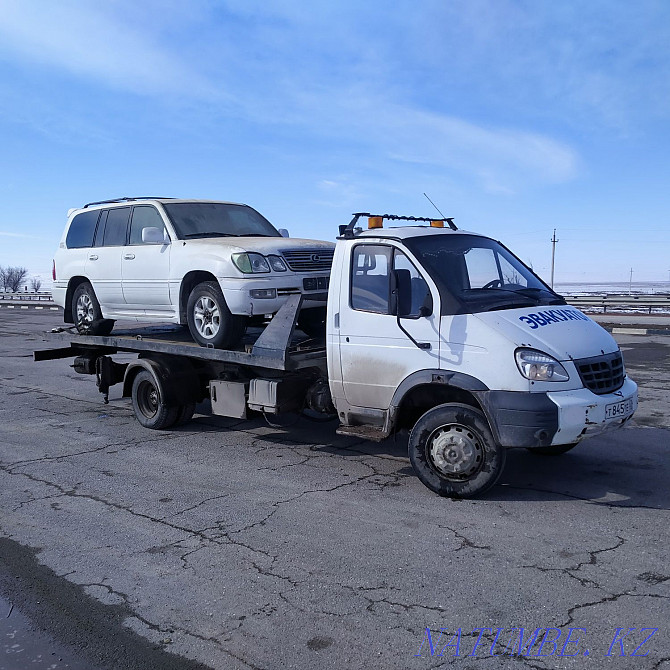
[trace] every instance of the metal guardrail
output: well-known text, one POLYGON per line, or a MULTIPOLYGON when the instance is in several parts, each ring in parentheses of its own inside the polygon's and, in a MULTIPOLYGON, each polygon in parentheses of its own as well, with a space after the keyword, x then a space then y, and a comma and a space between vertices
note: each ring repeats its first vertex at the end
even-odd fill
POLYGON ((28 300, 47 301, 52 302, 52 295, 50 291, 46 291, 42 292, 0 292, 0 300, 8 300, 17 301, 28 300))
MULTIPOLYGON (((608 307, 632 307, 648 310, 650 314, 654 308, 670 310, 670 294, 648 294, 630 295, 624 294, 578 295, 562 294, 566 301, 570 304, 578 307, 583 306, 602 307, 605 313, 608 307)), ((51 291, 41 292, 0 292, 0 300, 15 301, 42 301, 53 302, 51 291)))
POLYGON ((574 296, 563 294, 563 296, 568 303, 575 306, 587 306, 602 307, 604 312, 607 312, 608 307, 630 308, 645 309, 651 314, 653 309, 661 309, 670 310, 670 295, 660 294, 648 294, 632 295, 614 294, 592 295, 576 295, 574 296))

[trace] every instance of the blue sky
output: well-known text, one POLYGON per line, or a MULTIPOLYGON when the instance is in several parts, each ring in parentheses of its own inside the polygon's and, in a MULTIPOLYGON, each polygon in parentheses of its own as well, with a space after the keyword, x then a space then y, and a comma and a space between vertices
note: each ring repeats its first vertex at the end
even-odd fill
POLYGON ((338 226, 359 210, 431 216, 434 212, 424 192, 461 227, 495 236, 548 279, 553 227, 558 229, 556 281, 627 281, 632 266, 635 280, 670 280, 670 3, 665 1, 607 2, 464 0, 262 2, 254 0, 109 0, 105 2, 0 0, 0 264, 26 265, 33 273, 47 273, 69 209, 89 201, 128 195, 157 195, 222 199, 249 203, 293 235, 333 240, 338 226))

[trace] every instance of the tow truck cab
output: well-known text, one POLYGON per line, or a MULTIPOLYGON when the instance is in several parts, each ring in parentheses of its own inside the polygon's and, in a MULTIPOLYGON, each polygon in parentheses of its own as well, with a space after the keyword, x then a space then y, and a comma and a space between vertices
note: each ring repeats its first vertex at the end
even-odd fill
POLYGON ((343 433, 382 438, 404 426, 411 428, 410 458, 421 479, 429 488, 446 495, 468 495, 488 488, 499 476, 506 447, 526 447, 546 453, 563 453, 588 436, 626 424, 637 407, 637 385, 626 376, 621 351, 610 334, 580 311, 569 305, 499 241, 455 228, 451 220, 436 220, 429 224, 381 228, 383 217, 371 217, 368 231, 355 228, 359 213, 339 236, 332 269, 327 322, 327 354, 330 389, 343 433))

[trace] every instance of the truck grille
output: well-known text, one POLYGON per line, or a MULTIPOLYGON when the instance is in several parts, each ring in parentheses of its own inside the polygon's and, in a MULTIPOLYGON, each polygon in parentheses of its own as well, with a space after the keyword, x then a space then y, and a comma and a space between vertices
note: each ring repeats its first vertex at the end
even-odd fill
POLYGON ((601 395, 615 391, 623 385, 625 375, 623 361, 621 351, 589 358, 574 360, 584 386, 596 394, 601 395))
POLYGON ((301 250, 289 250, 281 252, 290 269, 295 272, 329 271, 331 267, 334 253, 334 249, 323 249, 301 250))

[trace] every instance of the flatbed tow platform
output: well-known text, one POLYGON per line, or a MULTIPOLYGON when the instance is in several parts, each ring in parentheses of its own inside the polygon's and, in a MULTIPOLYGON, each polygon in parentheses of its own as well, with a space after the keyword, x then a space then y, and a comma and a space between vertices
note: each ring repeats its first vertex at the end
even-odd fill
POLYGON ((119 353, 157 354, 167 356, 176 356, 205 362, 226 363, 278 371, 291 371, 311 367, 324 367, 327 359, 324 341, 295 334, 295 320, 301 304, 300 296, 295 295, 290 298, 265 328, 251 328, 238 348, 225 350, 201 346, 193 341, 187 329, 174 325, 148 326, 119 330, 108 336, 81 335, 77 333, 74 327, 56 329, 46 334, 45 338, 50 341, 68 344, 62 347, 34 351, 34 361, 41 361, 90 355, 96 353, 107 355, 119 353))

